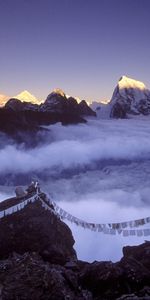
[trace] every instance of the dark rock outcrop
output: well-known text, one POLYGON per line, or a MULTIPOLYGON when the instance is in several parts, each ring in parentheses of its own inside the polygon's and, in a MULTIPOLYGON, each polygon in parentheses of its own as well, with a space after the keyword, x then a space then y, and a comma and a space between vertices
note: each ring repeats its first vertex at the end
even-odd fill
MULTIPOLYGON (((150 242, 146 241, 143 245, 123 247, 123 257, 119 262, 115 263, 109 261, 89 263, 77 260, 76 254, 73 248, 74 241, 70 229, 59 218, 49 211, 45 211, 38 199, 36 202, 28 204, 25 208, 4 218, 0 219, 0 295, 2 300, 31 300, 36 300, 41 299, 46 300, 51 299, 56 300, 60 299, 81 300, 142 300, 150 300, 150 242)), ((5 209, 17 203, 18 199, 13 198, 0 203, 0 210, 5 209)))
MULTIPOLYGON (((98 299, 113 300, 117 299, 124 295, 128 296, 130 297, 131 293, 136 298, 130 298, 133 299, 150 299, 150 246, 150 242, 147 242, 139 246, 131 247, 124 247, 123 249, 124 257, 120 261, 116 263, 108 262, 95 262, 91 264, 86 264, 82 270, 80 277, 80 283, 83 288, 88 288, 92 293, 94 299, 98 299), (143 297, 149 297, 149 298, 141 298, 143 297)), ((125 297, 120 299, 130 299, 125 297)))
POLYGON ((9 259, 0 262, 0 294, 3 300, 17 300, 15 299, 24 300, 37 300, 41 299, 46 300, 62 300, 66 299, 75 300, 93 300, 92 296, 90 292, 82 289, 79 285, 77 273, 63 266, 55 265, 48 262, 43 261, 41 257, 35 253, 31 254, 27 253, 20 255, 14 253, 9 259))
MULTIPOLYGON (((36 201, 36 202, 28 204, 25 208, 0 220, 0 259, 7 258, 12 252, 16 252, 22 254, 27 251, 39 253, 43 258, 53 263, 63 264, 67 261, 71 259, 76 259, 76 254, 73 248, 74 240, 71 232, 68 226, 64 223, 56 216, 49 211, 46 211, 41 205, 40 201, 36 201)), ((18 199, 13 199, 0 203, 0 210, 4 210, 10 206, 17 204, 18 199)))

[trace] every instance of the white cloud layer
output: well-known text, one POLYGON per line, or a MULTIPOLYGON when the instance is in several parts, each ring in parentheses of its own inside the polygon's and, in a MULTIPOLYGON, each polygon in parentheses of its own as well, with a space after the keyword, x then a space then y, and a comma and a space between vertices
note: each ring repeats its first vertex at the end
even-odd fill
POLYGON ((99 160, 115 159, 116 160, 120 159, 129 160, 149 158, 150 156, 150 138, 149 121, 142 121, 138 122, 135 120, 108 120, 96 121, 92 120, 86 126, 85 124, 74 126, 62 127, 60 124, 51 126, 50 125, 51 131, 48 138, 49 140, 53 139, 53 142, 46 144, 39 148, 35 148, 27 151, 22 148, 18 148, 13 145, 6 145, 4 148, 0 149, 0 160, 1 172, 25 172, 42 170, 46 168, 59 168, 60 170, 64 168, 72 168, 89 164, 99 160))
MULTIPOLYGON (((105 222, 114 222, 140 218, 150 216, 150 120, 146 118, 143 120, 91 120, 86 124, 64 127, 59 124, 50 126, 50 131, 47 138, 46 144, 31 150, 26 150, 22 147, 19 148, 15 145, 6 145, 0 149, 0 174, 9 172, 19 174, 21 173, 38 172, 44 173, 47 168, 49 174, 54 172, 58 175, 57 179, 51 179, 41 183, 43 189, 49 192, 52 197, 55 201, 59 201, 59 205, 75 216, 87 221, 100 223, 105 222), (81 166, 82 170, 67 177, 59 176, 59 172, 65 169, 70 170, 81 166)), ((110 236, 89 231, 68 223, 72 230, 76 242, 75 246, 77 250, 78 258, 86 260, 117 260, 121 258, 122 245, 138 244, 144 241, 144 238, 134 237, 110 236)), ((4 193, 1 198, 5 197, 4 193)))

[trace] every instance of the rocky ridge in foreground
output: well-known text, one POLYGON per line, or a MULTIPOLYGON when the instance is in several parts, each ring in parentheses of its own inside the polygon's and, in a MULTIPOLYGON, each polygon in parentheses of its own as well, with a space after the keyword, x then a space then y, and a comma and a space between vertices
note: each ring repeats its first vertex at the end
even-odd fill
MULTIPOLYGON (((60 220, 57 216, 43 208, 40 201, 36 200, 35 202, 27 204, 25 208, 12 214, 0 219, 0 296, 2 300, 36 300, 40 299, 47 300, 62 300, 66 299, 75 300, 111 300, 115 299, 122 300, 135 300, 137 299, 146 300, 150 299, 150 242, 146 241, 143 245, 123 248, 123 257, 119 262, 115 263, 108 261, 88 263, 88 262, 79 261, 73 248, 74 242, 71 232, 67 225, 60 220)), ((18 200, 14 198, 13 199, 0 203, 0 212, 12 205, 16 204, 18 200)))

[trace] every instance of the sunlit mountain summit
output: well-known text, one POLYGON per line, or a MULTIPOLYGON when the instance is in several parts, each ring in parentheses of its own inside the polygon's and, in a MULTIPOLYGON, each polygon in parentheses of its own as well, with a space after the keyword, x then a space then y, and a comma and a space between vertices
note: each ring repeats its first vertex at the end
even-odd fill
POLYGON ((132 79, 126 76, 122 76, 119 80, 117 85, 112 96, 111 102, 116 101, 116 99, 121 98, 119 97, 130 99, 131 101, 134 100, 134 102, 137 102, 150 96, 150 91, 148 90, 143 82, 132 79))
POLYGON ((2 94, 0 94, 0 107, 6 106, 5 105, 9 99, 17 99, 21 101, 21 102, 25 102, 35 104, 40 104, 42 101, 41 100, 37 98, 32 94, 26 90, 23 91, 17 95, 15 96, 9 96, 2 94))
POLYGON ((140 81, 130 78, 124 75, 119 79, 118 84, 119 88, 121 89, 130 88, 134 89, 134 88, 138 89, 142 91, 146 90, 146 87, 144 83, 140 81))
POLYGON ((30 102, 34 104, 40 104, 38 103, 42 102, 33 95, 26 90, 23 91, 17 95, 11 98, 15 98, 21 101, 22 102, 30 102))
POLYGON ((119 80, 117 85, 114 91, 110 102, 111 110, 111 117, 126 117, 126 114, 131 114, 136 115, 141 114, 146 115, 150 113, 150 92, 146 87, 144 83, 130 78, 126 76, 122 76, 119 80))
POLYGON ((133 79, 127 76, 123 75, 118 81, 111 98, 107 103, 97 102, 93 101, 91 105, 85 100, 81 100, 78 98, 70 96, 63 91, 62 89, 58 88, 49 93, 45 101, 40 100, 26 90, 23 91, 17 95, 10 98, 4 95, 0 95, 0 105, 1 107, 5 106, 13 109, 18 111, 23 110, 28 110, 44 112, 53 112, 69 114, 88 115, 94 116, 96 111, 97 117, 102 118, 124 118, 129 117, 132 115, 146 115, 150 114, 150 91, 146 87, 144 83, 138 80, 133 79), (94 113, 90 110, 94 110, 94 113))
POLYGON ((2 94, 0 94, 0 107, 3 107, 10 97, 2 94))
POLYGON ((52 93, 59 95, 63 97, 67 95, 65 93, 62 89, 58 88, 55 88, 52 93))
POLYGON ((132 115, 140 115, 138 114, 146 115, 150 114, 150 90, 148 90, 143 82, 130 78, 126 76, 122 76, 119 80, 116 87, 115 88, 110 101, 106 104, 98 103, 99 102, 94 102, 89 106, 95 111, 96 111, 98 117, 101 118, 107 118, 111 117, 116 118, 124 118, 128 117, 132 115))

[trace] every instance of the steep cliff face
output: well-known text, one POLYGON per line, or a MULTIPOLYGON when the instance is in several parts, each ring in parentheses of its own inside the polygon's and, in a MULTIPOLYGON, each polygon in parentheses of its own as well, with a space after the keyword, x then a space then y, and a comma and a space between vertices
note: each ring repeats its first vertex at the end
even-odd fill
POLYGON ((122 76, 118 82, 118 83, 115 89, 111 100, 109 104, 109 105, 111 109, 110 116, 113 117, 117 117, 122 118, 126 117, 127 114, 141 114, 146 115, 150 113, 150 92, 142 82, 129 78, 125 76, 122 76))

